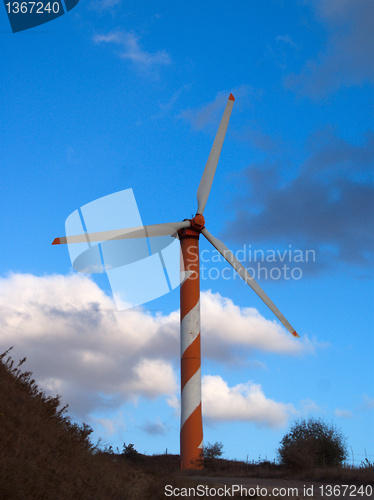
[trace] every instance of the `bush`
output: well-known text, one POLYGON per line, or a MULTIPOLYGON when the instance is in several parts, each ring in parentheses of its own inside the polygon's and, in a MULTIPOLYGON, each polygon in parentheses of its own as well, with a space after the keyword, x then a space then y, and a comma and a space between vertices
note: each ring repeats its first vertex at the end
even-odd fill
POLYGON ((287 434, 283 438, 278 449, 278 453, 281 463, 287 467, 294 470, 309 469, 318 466, 333 466, 340 465, 348 456, 346 445, 346 439, 338 429, 332 425, 326 423, 320 419, 309 418, 308 420, 303 419, 295 422, 287 434))
POLYGON ((127 445, 124 442, 123 447, 123 451, 122 455, 127 459, 134 462, 143 460, 142 459, 142 455, 135 449, 134 444, 131 443, 127 445))
POLYGON ((209 443, 203 448, 203 455, 205 459, 215 459, 221 457, 222 453, 223 453, 222 450, 223 446, 222 442, 217 442, 213 444, 209 443))

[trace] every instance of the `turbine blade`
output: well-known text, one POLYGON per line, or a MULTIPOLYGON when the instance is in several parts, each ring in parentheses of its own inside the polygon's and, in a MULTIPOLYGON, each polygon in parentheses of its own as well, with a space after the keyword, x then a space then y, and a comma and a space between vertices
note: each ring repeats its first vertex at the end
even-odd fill
POLYGON ((231 93, 230 95, 222 118, 207 162, 198 188, 197 195, 198 206, 197 213, 202 215, 204 211, 210 191, 216 170, 222 147, 235 99, 231 93))
POLYGON ((293 336, 299 337, 295 330, 258 284, 230 250, 219 240, 215 237, 205 228, 201 232, 206 238, 238 273, 244 280, 256 293, 270 309, 293 336))
POLYGON ((117 240, 135 238, 139 238, 163 236, 167 236, 172 235, 181 229, 190 227, 191 223, 189 219, 185 221, 144 226, 122 229, 112 230, 68 236, 57 238, 53 241, 52 245, 61 244, 82 243, 98 241, 117 240))

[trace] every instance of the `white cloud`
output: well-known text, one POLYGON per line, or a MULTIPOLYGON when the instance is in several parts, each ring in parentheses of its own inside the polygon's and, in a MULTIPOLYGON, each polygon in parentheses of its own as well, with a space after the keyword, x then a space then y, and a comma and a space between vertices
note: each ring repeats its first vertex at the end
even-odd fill
MULTIPOLYGON (((179 370, 179 310, 166 315, 159 314, 153 315, 140 309, 117 312, 113 301, 88 276, 77 274, 67 276, 53 275, 40 277, 29 274, 12 274, 0 280, 0 351, 15 345, 13 353, 14 358, 27 356, 27 369, 31 370, 42 388, 63 395, 63 402, 69 403, 71 412, 83 418, 96 409, 115 408, 125 401, 135 401, 140 397, 153 398, 164 397, 176 407, 176 395, 179 391, 177 381, 179 370)), ((230 362, 230 352, 246 363, 248 354, 254 349, 277 352, 281 354, 297 354, 309 349, 309 343, 292 339, 277 323, 265 319, 254 309, 241 309, 230 300, 210 292, 201 292, 202 322, 205 338, 203 356, 223 362, 230 362)))
POLYGON ((124 412, 121 411, 114 415, 113 418, 97 418, 91 417, 91 420, 99 424, 103 429, 105 435, 109 437, 114 435, 115 433, 122 432, 126 431, 126 424, 125 422, 126 418, 124 412))
POLYGON ((231 91, 236 99, 238 97, 238 104, 236 104, 236 110, 240 109, 249 105, 248 101, 252 100, 254 96, 259 94, 259 92, 246 85, 241 86, 227 91, 222 91, 218 92, 214 100, 197 108, 184 110, 180 113, 179 117, 188 121, 194 129, 201 130, 212 125, 216 126, 220 121, 224 107, 231 91))
POLYGON ((283 43, 290 46, 295 47, 296 45, 294 41, 292 39, 288 34, 284 35, 277 35, 276 38, 276 42, 279 43, 283 43))
POLYGON ((159 394, 171 394, 177 390, 175 377, 172 366, 168 363, 161 360, 157 360, 143 359, 133 368, 136 375, 136 380, 132 382, 131 389, 132 391, 138 393, 142 393, 150 397, 154 396, 155 388, 156 387, 159 394))
POLYGON ((361 409, 364 410, 369 410, 374 409, 374 398, 370 397, 366 395, 363 395, 363 398, 364 402, 361 406, 361 409))
POLYGON ((345 418, 351 418, 353 417, 353 413, 351 411, 342 409, 336 408, 334 412, 334 413, 336 417, 345 418))
POLYGON ((293 40, 290 35, 287 34, 283 35, 277 35, 275 38, 275 43, 269 44, 266 47, 266 56, 272 58, 276 66, 283 70, 287 70, 291 61, 299 51, 299 47, 293 40))
POLYGON ((105 43, 109 43, 121 46, 121 51, 119 55, 123 59, 129 60, 136 65, 144 69, 157 66, 170 64, 171 60, 169 55, 165 50, 153 52, 148 52, 141 47, 140 42, 140 37, 133 32, 117 31, 113 31, 106 34, 98 34, 94 36, 94 42, 98 44, 105 43))
POLYGON ((166 433, 168 429, 168 427, 163 423, 159 417, 154 420, 150 420, 148 419, 142 427, 142 428, 147 434, 154 435, 162 435, 166 433))
POLYGON ((111 11, 113 11, 116 7, 122 3, 122 0, 93 0, 89 5, 90 8, 95 10, 99 12, 102 12, 106 10, 111 11))
POLYGON ((319 412, 321 409, 312 399, 308 398, 306 399, 305 399, 300 402, 301 410, 302 414, 309 414, 317 412, 319 412))
POLYGON ((159 112, 154 115, 151 116, 152 119, 160 119, 164 118, 169 115, 176 105, 181 95, 189 89, 189 85, 188 84, 184 84, 183 86, 179 88, 176 92, 174 92, 168 100, 168 101, 163 103, 159 102, 158 107, 159 105, 159 112))
POLYGON ((261 385, 259 385, 249 382, 231 387, 219 376, 215 376, 205 375, 202 380, 202 400, 204 417, 213 421, 246 421, 275 428, 286 424, 290 415, 296 413, 293 405, 273 401, 264 395, 261 385))
POLYGON ((152 398, 160 396, 171 396, 177 389, 176 377, 170 360, 179 357, 178 332, 178 313, 154 317, 140 310, 119 313, 115 311, 113 301, 88 277, 76 274, 69 276, 50 276, 40 277, 29 275, 14 274, 0 280, 0 342, 3 349, 15 345, 15 355, 26 356, 28 365, 42 387, 62 394, 74 413, 84 416, 98 406, 115 406, 128 399, 135 400, 140 396, 152 398))
POLYGON ((265 319, 255 308, 241 308, 234 304, 232 300, 211 291, 207 291, 201 294, 201 308, 203 312, 201 320, 202 329, 204 336, 204 343, 205 355, 220 359, 230 358, 230 351, 236 347, 288 354, 295 354, 313 350, 312 343, 306 338, 301 341, 292 337, 276 320, 265 319))
POLYGON ((195 129, 200 130, 204 128, 212 123, 216 123, 218 121, 225 103, 228 97, 229 93, 225 92, 226 93, 220 92, 213 101, 199 108, 184 110, 180 115, 181 118, 185 119, 190 122, 191 126, 195 129))

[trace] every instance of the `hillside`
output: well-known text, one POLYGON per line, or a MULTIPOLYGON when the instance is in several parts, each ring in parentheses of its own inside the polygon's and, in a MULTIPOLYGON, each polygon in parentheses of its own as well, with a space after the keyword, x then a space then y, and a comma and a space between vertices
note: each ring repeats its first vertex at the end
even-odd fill
POLYGON ((138 464, 123 460, 115 460, 109 455, 101 452, 93 447, 89 439, 91 430, 87 425, 79 426, 71 422, 66 413, 66 408, 61 408, 59 397, 49 397, 39 389, 30 372, 21 372, 22 359, 17 365, 6 351, 0 358, 0 500, 49 500, 90 499, 101 500, 161 498, 164 484, 160 484, 153 474, 140 469, 138 464))

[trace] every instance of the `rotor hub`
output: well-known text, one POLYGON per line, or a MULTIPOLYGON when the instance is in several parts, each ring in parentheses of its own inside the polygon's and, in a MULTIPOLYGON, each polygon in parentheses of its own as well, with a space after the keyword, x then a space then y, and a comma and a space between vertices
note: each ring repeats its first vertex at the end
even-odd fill
POLYGON ((205 220, 203 216, 204 215, 198 214, 197 213, 193 219, 191 219, 191 228, 192 228, 200 232, 201 232, 205 225, 205 220))
POLYGON ((194 218, 190 220, 191 224, 191 226, 187 228, 182 229, 178 231, 179 237, 181 239, 189 237, 190 238, 194 238, 199 239, 199 236, 202 230, 204 229, 205 225, 205 220, 202 214, 196 214, 194 218))

